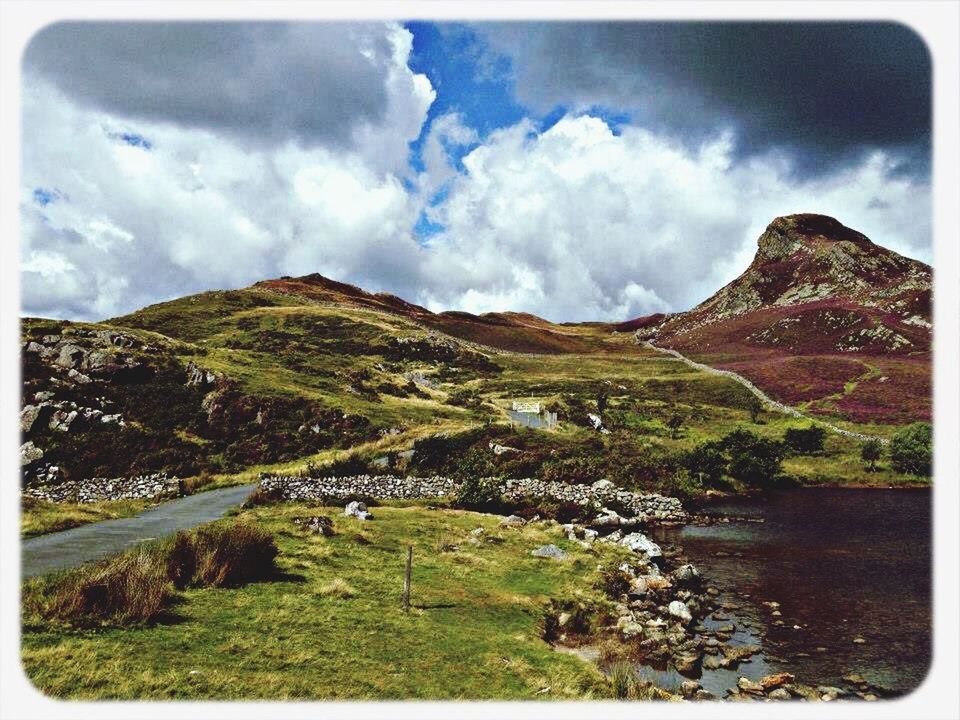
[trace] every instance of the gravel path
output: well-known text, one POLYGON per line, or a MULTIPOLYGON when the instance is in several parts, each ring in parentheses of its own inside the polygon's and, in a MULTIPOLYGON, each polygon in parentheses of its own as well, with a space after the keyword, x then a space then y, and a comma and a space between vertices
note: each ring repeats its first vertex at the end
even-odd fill
POLYGON ((243 502, 256 485, 251 484, 208 491, 162 503, 134 517, 108 520, 23 540, 21 544, 21 576, 27 578, 53 571, 68 569, 125 549, 140 542, 157 538, 182 530, 186 530, 222 517, 227 511, 243 502))
POLYGON ((833 425, 819 418, 812 417, 803 413, 795 408, 772 399, 750 381, 737 373, 727 370, 715 368, 692 360, 675 350, 656 346, 649 341, 637 341, 655 351, 671 356, 695 369, 734 380, 748 389, 770 409, 815 423, 835 433, 863 441, 870 440, 876 440, 883 444, 888 444, 888 439, 880 437, 862 434, 833 425))

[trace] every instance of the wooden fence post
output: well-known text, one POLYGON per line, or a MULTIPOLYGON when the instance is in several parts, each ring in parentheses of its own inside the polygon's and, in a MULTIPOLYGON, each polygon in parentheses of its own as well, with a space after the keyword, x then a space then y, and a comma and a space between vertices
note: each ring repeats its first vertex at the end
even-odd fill
POLYGON ((411 544, 407 549, 407 554, 405 572, 403 594, 403 605, 405 613, 410 611, 410 591, 411 581, 412 559, 413 548, 411 544))

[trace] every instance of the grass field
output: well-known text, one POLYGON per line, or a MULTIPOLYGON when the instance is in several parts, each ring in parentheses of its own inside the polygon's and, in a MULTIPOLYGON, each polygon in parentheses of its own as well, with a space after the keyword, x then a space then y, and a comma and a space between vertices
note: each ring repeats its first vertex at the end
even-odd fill
MULTIPOLYGON (((418 698, 423 699, 546 699, 610 697, 610 686, 594 666, 554 650, 540 638, 540 624, 547 599, 599 595, 591 587, 600 553, 617 552, 610 548, 584 549, 565 540, 556 526, 538 523, 519 529, 499 529, 497 516, 419 507, 376 507, 371 522, 334 516, 335 537, 307 536, 292 524, 293 517, 321 514, 335 516, 339 510, 292 504, 239 511, 239 518, 274 532, 280 551, 278 561, 287 578, 235 588, 186 590, 169 621, 149 627, 71 630, 26 617, 22 647, 23 664, 29 678, 44 693, 59 698, 138 699, 360 699, 418 698), (411 613, 401 611, 401 590, 406 545, 414 545, 411 613), (564 561, 531 558, 531 549, 552 541, 571 553, 564 561), (478 526, 487 531, 478 539, 469 534, 478 526)), ((26 593, 39 592, 47 578, 26 583, 26 593)))

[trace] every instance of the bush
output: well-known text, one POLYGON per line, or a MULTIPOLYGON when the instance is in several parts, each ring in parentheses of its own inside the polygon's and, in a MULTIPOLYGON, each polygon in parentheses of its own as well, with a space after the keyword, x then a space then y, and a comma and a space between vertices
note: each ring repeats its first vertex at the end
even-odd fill
POLYGON ((603 475, 599 458, 588 456, 578 455, 571 457, 545 461, 542 466, 540 472, 541 479, 548 482, 555 481, 573 484, 591 484, 603 475))
POLYGON ((603 592, 606 596, 615 600, 629 591, 631 578, 629 574, 619 568, 619 563, 608 563, 600 568, 596 583, 596 587, 603 592))
POLYGON ((248 509, 260 506, 272 505, 283 501, 282 493, 279 487, 274 487, 267 490, 259 486, 250 493, 242 505, 243 508, 248 509))
POLYGON ((897 430, 890 439, 890 458, 893 469, 898 472, 930 477, 932 469, 932 426, 925 422, 916 422, 897 430))
POLYGON ((484 478, 474 475, 463 479, 454 504, 459 508, 490 512, 498 509, 502 504, 499 482, 493 478, 484 478))
POLYGON ((191 533, 179 532, 168 541, 113 556, 98 563, 81 567, 52 581, 44 587, 31 585, 24 594, 24 610, 36 613, 46 620, 81 627, 91 627, 99 625, 124 627, 149 623, 160 618, 174 597, 174 588, 235 586, 271 578, 278 572, 275 562, 278 551, 271 533, 240 522, 232 525, 201 528, 191 533))
POLYGON ((873 472, 876 468, 876 462, 882 457, 883 447, 882 443, 877 439, 869 439, 862 444, 861 449, 861 458, 868 463, 868 471, 873 472))
POLYGON ((791 428, 787 429, 784 435, 784 442, 789 449, 798 454, 809 455, 823 451, 824 443, 826 432, 822 427, 812 425, 805 429, 801 428, 791 428))
POLYGON ((124 626, 141 625, 155 621, 164 611, 172 597, 172 588, 163 564, 157 561, 156 555, 142 550, 115 556, 90 566, 85 566, 62 578, 47 589, 45 601, 34 595, 24 595, 25 609, 34 609, 47 620, 83 627, 102 625, 124 626))
POLYGON ((777 480, 781 470, 781 465, 785 452, 785 447, 782 443, 762 438, 746 430, 737 430, 724 437, 721 441, 728 459, 727 474, 735 479, 748 485, 757 486, 771 485, 777 480))
POLYGON ((683 455, 681 459, 681 464, 691 476, 699 479, 702 484, 716 487, 721 484, 722 477, 726 469, 727 461, 723 451, 723 444, 718 442, 705 442, 683 455))

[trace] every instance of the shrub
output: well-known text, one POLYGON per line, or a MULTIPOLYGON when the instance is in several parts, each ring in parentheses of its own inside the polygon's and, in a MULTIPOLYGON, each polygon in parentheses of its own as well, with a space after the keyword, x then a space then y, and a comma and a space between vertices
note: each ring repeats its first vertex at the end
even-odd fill
MULTIPOLYGON (((346 477, 367 474, 369 474, 371 469, 367 461, 361 457, 359 453, 353 452, 344 457, 337 459, 319 469, 319 475, 325 475, 331 477, 346 477)), ((315 477, 318 475, 311 475, 315 477)))
POLYGON ((140 625, 155 621, 163 612, 172 597, 172 588, 164 567, 154 554, 141 550, 115 556, 93 565, 83 567, 55 582, 47 591, 45 602, 34 595, 25 595, 25 606, 33 606, 46 620, 84 627, 103 625, 123 626, 140 625))
POLYGON ((890 457, 892 468, 898 472, 924 476, 930 476, 932 468, 932 426, 926 422, 916 422, 897 430, 890 439, 890 457))
POLYGON ((601 464, 598 458, 590 456, 578 455, 544 462, 540 471, 541 479, 548 482, 556 481, 574 484, 591 484, 602 476, 601 464))
POLYGON ((595 586, 600 590, 608 597, 615 599, 619 599, 621 595, 626 594, 630 587, 630 576, 618 567, 619 563, 607 564, 600 568, 595 586))
POLYGON ((691 477, 697 477, 704 485, 716 486, 720 485, 722 477, 726 469, 727 460, 724 455, 722 443, 714 442, 705 442, 683 455, 681 459, 681 464, 689 473, 691 477))
POLYGON ((200 528, 193 536, 195 559, 195 570, 191 584, 198 587, 212 587, 235 586, 268 579, 277 573, 275 561, 279 552, 271 534, 261 528, 241 523, 231 525, 200 528))
POLYGON ((876 468, 876 462, 882 457, 883 445, 878 439, 869 439, 864 442, 861 447, 861 458, 868 463, 868 471, 873 472, 876 468))
POLYGON ((823 450, 826 432, 823 428, 815 425, 812 425, 807 428, 791 428, 787 429, 784 435, 784 442, 789 449, 798 454, 808 455, 824 451, 823 450))
POLYGON ((633 664, 627 661, 617 661, 610 666, 609 671, 609 679, 613 692, 614 697, 618 699, 629 699, 633 693, 636 682, 636 673, 633 664))
POLYGON ((671 430, 671 439, 676 439, 684 420, 682 416, 678 414, 673 414, 667 422, 667 427, 671 430))
POLYGON ((727 473, 735 479, 746 484, 756 486, 770 485, 776 480, 781 471, 781 464, 786 450, 782 443, 762 438, 748 431, 740 429, 728 434, 721 442, 728 458, 727 473))
POLYGON ((472 475, 463 479, 455 500, 455 506, 466 509, 485 511, 493 511, 499 508, 502 504, 499 482, 493 478, 482 478, 476 475, 472 475))
POLYGON ((243 508, 247 509, 255 507, 275 504, 283 501, 282 493, 279 487, 273 487, 268 489, 258 486, 247 497, 242 506, 243 508))

